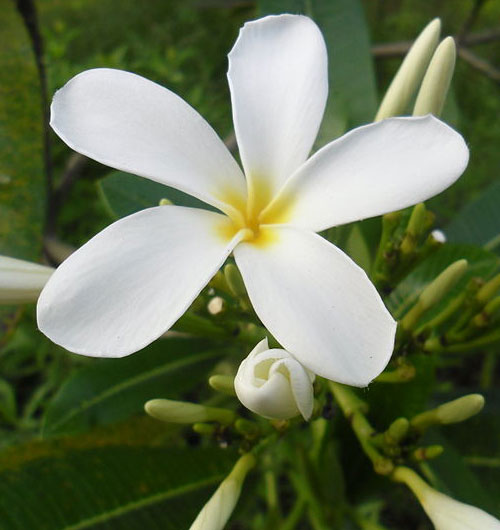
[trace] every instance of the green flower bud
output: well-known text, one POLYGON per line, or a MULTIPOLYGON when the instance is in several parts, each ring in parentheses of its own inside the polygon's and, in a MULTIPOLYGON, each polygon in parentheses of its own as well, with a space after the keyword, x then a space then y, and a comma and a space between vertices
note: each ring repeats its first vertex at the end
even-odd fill
POLYGON ((173 204, 173 202, 167 198, 163 198, 159 201, 159 205, 162 206, 174 205, 173 204))
POLYGON ((238 269, 235 265, 230 263, 224 267, 224 275, 227 283, 233 294, 238 297, 247 295, 246 288, 243 281, 241 274, 238 269))
POLYGON ((236 393, 234 387, 234 377, 227 375, 221 375, 217 374, 210 377, 208 381, 209 385, 215 390, 222 393, 227 395, 236 396, 236 393))
POLYGON ((191 403, 162 399, 153 399, 145 403, 145 409, 146 413, 155 418, 165 422, 185 424, 213 421, 228 425, 233 423, 235 418, 235 412, 225 409, 217 408, 191 403))
POLYGON ((406 56, 391 84, 388 89, 376 115, 375 121, 379 121, 386 118, 404 114, 411 99, 418 88, 437 45, 441 28, 441 21, 437 18, 428 24, 416 40, 406 56))
POLYGON ((449 88, 455 67, 456 57, 456 48, 455 43, 452 37, 448 37, 441 42, 433 56, 424 78, 415 103, 413 114, 415 116, 422 116, 430 113, 439 116, 441 113, 449 88))
POLYGON ((485 401, 483 396, 479 394, 470 394, 439 406, 436 410, 437 418, 440 424, 449 424, 461 422, 466 420, 480 412, 484 406, 485 401))

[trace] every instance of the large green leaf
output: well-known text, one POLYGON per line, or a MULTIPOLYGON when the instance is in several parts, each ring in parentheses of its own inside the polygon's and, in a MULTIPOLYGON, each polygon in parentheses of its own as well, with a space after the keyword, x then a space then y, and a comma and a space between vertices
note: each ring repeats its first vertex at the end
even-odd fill
POLYGON ((227 474, 236 458, 233 452, 198 448, 190 449, 171 449, 144 447, 107 447, 88 450, 62 451, 51 456, 32 461, 18 469, 6 470, 0 474, 0 527, 4 530, 51 530, 116 529, 139 530, 148 529, 177 530, 187 528, 219 483, 227 474))
POLYGON ((85 430, 94 425, 100 425, 122 420, 142 410, 145 401, 159 397, 176 398, 186 393, 207 376, 211 368, 224 352, 203 340, 179 338, 172 338, 164 340, 159 340, 144 350, 124 359, 110 359, 94 361, 90 366, 84 368, 68 379, 47 409, 44 424, 44 435, 85 430))
POLYGON ((0 253, 28 259, 36 259, 40 253, 44 198, 43 187, 43 160, 42 111, 39 78, 29 36, 12 0, 0 0, 0 145, 0 253))
POLYGON ((205 203, 191 196, 173 188, 130 174, 118 171, 114 171, 104 178, 98 184, 99 190, 107 208, 113 218, 121 218, 136 212, 140 210, 158 205, 161 199, 168 199, 177 205, 192 207, 196 207, 213 210, 213 208, 205 203))
POLYGON ((450 241, 475 244, 483 246, 487 249, 500 254, 500 182, 496 182, 482 193, 482 195, 475 201, 467 205, 452 221, 445 229, 445 233, 450 241))
POLYGON ((258 0, 260 14, 302 13, 312 17, 318 24, 322 31, 327 45, 329 61, 329 75, 330 89, 329 100, 317 142, 318 147, 340 135, 348 128, 372 121, 377 108, 377 95, 368 29, 360 0, 258 0))
POLYGON ((468 245, 458 244, 446 244, 428 258, 399 283, 397 287, 386 300, 386 305, 395 317, 399 318, 413 305, 423 288, 440 274, 447 266, 456 261, 463 258, 467 259, 469 263, 469 268, 463 277, 444 299, 442 303, 462 290, 469 280, 474 277, 486 277, 492 274, 497 268, 499 264, 498 257, 484 249, 468 245))

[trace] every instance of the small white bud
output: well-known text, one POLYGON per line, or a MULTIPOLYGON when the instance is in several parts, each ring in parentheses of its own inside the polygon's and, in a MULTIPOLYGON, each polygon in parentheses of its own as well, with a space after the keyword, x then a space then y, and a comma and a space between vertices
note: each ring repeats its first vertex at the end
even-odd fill
POLYGON ((0 304, 15 304, 36 302, 41 291, 54 271, 53 268, 26 261, 4 256, 0 256, 0 304))
POLYGON ((207 307, 208 312, 213 315, 216 315, 222 312, 224 308, 225 304, 225 302, 223 298, 218 296, 212 297, 208 304, 207 307))
POLYGON ((231 472, 218 488, 200 512, 190 528, 190 530, 222 530, 232 513, 236 505, 240 495, 243 482, 248 472, 255 464, 255 458, 252 454, 248 453, 239 459, 231 472))
POLYGON ((439 243, 445 243, 447 239, 445 233, 442 231, 438 229, 436 229, 431 232, 431 235, 434 239, 436 241, 439 243))
POLYGON ((235 391, 242 404, 252 411, 264 417, 271 419, 289 419, 300 414, 307 420, 311 417, 313 406, 313 383, 315 376, 305 368, 288 352, 282 349, 269 349, 267 338, 259 342, 246 359, 242 361, 234 381, 235 391))

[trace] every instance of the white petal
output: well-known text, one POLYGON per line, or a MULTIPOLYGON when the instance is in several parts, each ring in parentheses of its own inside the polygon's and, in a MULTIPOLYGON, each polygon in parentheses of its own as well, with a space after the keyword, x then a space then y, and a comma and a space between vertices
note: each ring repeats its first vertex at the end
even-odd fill
POLYGON ((242 161, 248 179, 252 179, 254 186, 262 187, 262 180, 269 186, 269 194, 273 195, 288 176, 306 160, 318 131, 328 94, 327 61, 326 47, 320 30, 312 20, 303 16, 282 15, 268 17, 245 24, 229 56, 228 78, 231 92, 234 124, 242 161))
POLYGON ((303 365, 314 373, 332 380, 356 386, 365 386, 382 371, 390 359, 393 347, 396 324, 385 307, 380 297, 362 269, 340 250, 316 234, 289 227, 264 228, 270 231, 267 245, 239 244, 234 253, 237 264, 243 276, 252 304, 264 324, 283 346, 303 365))
MULTIPOLYGON (((289 180, 276 200, 276 205, 282 209, 289 205, 290 224, 318 231, 334 226, 398 210, 425 200, 439 193, 456 181, 465 169, 468 161, 468 149, 462 137, 455 131, 431 115, 421 118, 395 118, 358 128, 322 148, 289 180)), ((268 213, 263 213, 264 222, 268 213)))
POLYGON ((171 91, 139 76, 125 71, 106 69, 94 69, 82 73, 73 78, 55 95, 51 109, 51 124, 56 133, 73 149, 106 165, 145 177, 175 187, 225 211, 224 196, 236 195, 244 197, 246 193, 244 177, 232 156, 209 124, 191 107, 171 91))
POLYGON ((162 206, 142 211, 120 220, 106 228, 68 258, 56 271, 41 294, 38 304, 38 323, 41 330, 55 342, 71 351, 92 356, 119 357, 132 353, 144 347, 160 336, 180 317, 225 260, 239 240, 240 235, 223 237, 222 227, 229 222, 227 217, 209 211, 173 206, 162 206))
POLYGON ((26 261, 4 256, 0 256, 0 304, 11 304, 35 302, 44 286, 54 271, 53 268, 26 261))

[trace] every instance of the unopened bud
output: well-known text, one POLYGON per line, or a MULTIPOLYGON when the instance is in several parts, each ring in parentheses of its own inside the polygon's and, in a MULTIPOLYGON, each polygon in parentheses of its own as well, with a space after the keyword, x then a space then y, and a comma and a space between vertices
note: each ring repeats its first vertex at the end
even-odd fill
POLYGON ((500 289, 500 274, 497 275, 480 287, 476 294, 476 299, 480 304, 484 304, 488 302, 500 289))
POLYGON ((236 505, 240 495, 242 486, 246 476, 251 469, 255 466, 255 458, 250 452, 240 458, 229 475, 224 479, 215 492, 200 512, 190 528, 190 530, 223 530, 236 505))
POLYGON ((439 423, 444 424, 451 424, 464 421, 477 414, 481 411, 484 406, 485 401, 483 396, 479 394, 470 394, 439 406, 436 410, 437 416, 439 423))
POLYGON ((0 304, 16 304, 36 302, 40 293, 55 269, 35 263, 4 256, 0 256, 0 304))
POLYGON ((211 299, 208 304, 207 307, 208 312, 213 315, 217 315, 223 312, 226 304, 224 299, 222 297, 216 296, 212 298, 211 299))
POLYGON ((215 433, 216 429, 215 425, 206 423, 195 423, 192 427, 194 432, 198 434, 207 436, 211 436, 215 433))
POLYGON ((173 205, 173 202, 170 200, 166 198, 162 198, 159 202, 159 205, 162 206, 166 206, 173 205))
POLYGON ((441 405, 434 409, 423 412, 411 419, 411 427, 420 432, 424 432, 430 426, 439 424, 443 425, 456 423, 464 421, 468 419, 481 411, 484 405, 484 397, 478 394, 471 394, 441 405))
POLYGON ((423 80, 422 84, 415 103, 413 114, 415 116, 422 116, 428 114, 440 115, 447 95, 455 67, 456 55, 456 48, 455 43, 452 37, 446 37, 437 48, 433 56, 423 80))
POLYGON ((251 439, 256 438, 259 434, 260 430, 258 426, 255 422, 242 418, 238 418, 235 422, 234 426, 237 432, 238 432, 244 436, 251 439))
POLYGON ((314 375, 305 368, 288 352, 282 349, 269 349, 267 339, 263 339, 242 362, 238 370, 234 383, 236 393, 241 402, 249 409, 265 418, 285 420, 301 414, 307 421, 311 416, 313 409, 313 387, 314 375))
POLYGON ((424 309, 426 310, 438 303, 461 278, 468 268, 468 262, 464 258, 453 263, 449 266, 434 280, 424 289, 419 298, 419 302, 422 304, 424 309))
POLYGON ((217 374, 210 377, 208 381, 209 385, 215 390, 224 394, 234 396, 236 395, 234 387, 234 377, 227 375, 223 375, 217 374))
POLYGON ((409 420, 403 417, 398 418, 392 423, 384 434, 384 438, 386 442, 391 445, 397 445, 407 436, 410 425, 409 420))
POLYGON ((441 445, 433 445, 426 447, 420 447, 416 449, 412 452, 412 459, 419 462, 430 460, 438 457, 443 453, 444 449, 441 445))
POLYGON ((379 121, 386 118, 401 115, 405 113, 411 99, 417 90, 421 82, 438 42, 441 28, 441 22, 437 17, 427 25, 411 47, 386 93, 377 113, 375 121, 379 121))
POLYGON ((455 500, 448 496, 443 494, 432 488, 410 468, 404 467, 397 467, 393 472, 392 477, 394 481, 405 483, 415 495, 432 522, 436 530, 500 530, 500 521, 482 510, 455 500))
POLYGON ((145 403, 145 412, 154 418, 165 422, 174 423, 187 424, 203 422, 217 422, 228 425, 233 423, 235 419, 235 412, 225 409, 212 407, 191 403, 162 399, 153 399, 145 403))

